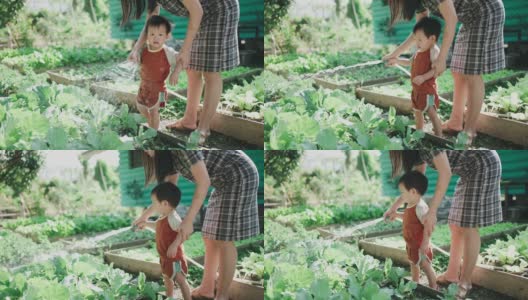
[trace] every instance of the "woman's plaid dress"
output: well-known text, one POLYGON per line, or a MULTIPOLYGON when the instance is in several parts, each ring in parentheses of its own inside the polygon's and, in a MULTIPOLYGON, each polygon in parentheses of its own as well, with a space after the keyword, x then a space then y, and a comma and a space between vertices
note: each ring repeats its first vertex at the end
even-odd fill
POLYGON ((213 240, 231 241, 242 240, 259 234, 259 223, 257 198, 259 182, 259 176, 257 168, 250 158, 241 151, 230 150, 214 151, 194 151, 177 150, 171 151, 174 173, 178 173, 187 179, 194 182, 191 172, 191 166, 200 161, 204 161, 214 190, 210 197, 202 229, 202 235, 206 238, 213 240))
MULTIPOLYGON (((190 63, 189 68, 196 71, 209 72, 219 72, 232 69, 239 65, 238 34, 238 25, 240 17, 239 0, 200 0, 203 10, 203 14, 199 29, 192 44, 190 63)), ((181 0, 157 0, 158 4, 164 9, 177 16, 189 17, 189 13, 183 4, 181 0)))
POLYGON ((460 176, 455 189, 453 201, 449 212, 448 223, 464 227, 482 227, 491 225, 502 221, 502 212, 500 196, 500 182, 502 170, 500 159, 496 151, 488 150, 454 151, 445 150, 447 151, 420 151, 421 163, 425 163, 434 168, 433 158, 441 152, 445 152, 448 158, 452 173, 456 175, 460 176))
MULTIPOLYGON (((452 0, 454 5, 459 22, 462 24, 456 37, 450 68, 454 72, 469 75, 476 75, 488 73, 492 73, 505 68, 505 57, 503 37, 503 33, 505 18, 505 12, 503 4, 501 0, 452 0)), ((440 15, 438 5, 445 0, 421 0, 422 7, 417 12, 427 9, 436 15, 440 15)))

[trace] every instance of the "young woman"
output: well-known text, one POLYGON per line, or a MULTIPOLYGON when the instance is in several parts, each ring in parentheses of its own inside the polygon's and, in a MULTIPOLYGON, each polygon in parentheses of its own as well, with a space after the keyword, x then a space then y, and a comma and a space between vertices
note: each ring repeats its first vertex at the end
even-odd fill
MULTIPOLYGON (((147 20, 152 15, 159 15, 160 8, 164 8, 169 12, 177 16, 189 17, 189 23, 183 45, 179 53, 177 61, 187 72, 188 77, 187 100, 186 110, 183 118, 168 126, 179 130, 193 130, 198 129, 200 133, 200 144, 203 144, 210 133, 210 123, 216 111, 222 92, 222 80, 220 72, 232 69, 239 64, 238 39, 238 25, 240 13, 238 0, 125 0, 121 0, 123 15, 122 24, 126 23, 132 15, 138 19, 147 7, 147 20), (197 127, 199 105, 202 92, 202 74, 205 82, 204 107, 197 127)), ((146 40, 146 30, 144 29, 129 56, 129 60, 138 62, 138 52, 143 46, 146 40)))
MULTIPOLYGON (((463 130, 468 134, 470 144, 476 135, 476 126, 483 102, 485 90, 482 74, 492 73, 505 68, 505 57, 503 39, 503 30, 505 18, 504 6, 501 0, 482 0, 478 1, 462 0, 390 0, 391 19, 392 23, 401 20, 410 20, 416 15, 417 21, 426 16, 431 12, 439 15, 445 20, 445 27, 439 56, 433 64, 436 78, 445 71, 448 53, 454 39, 457 22, 462 23, 455 42, 450 66, 454 81, 453 109, 450 118, 443 126, 444 131, 455 132, 463 130), (464 127, 464 109, 467 102, 468 108, 464 127)), ((400 46, 383 58, 387 60, 397 57, 411 47, 413 43, 412 33, 400 46)))
MULTIPOLYGON (((497 152, 488 150, 476 150, 472 151, 390 151, 393 177, 398 176, 403 172, 417 170, 425 174, 426 166, 430 166, 438 172, 438 179, 433 197, 429 204, 429 210, 424 219, 424 230, 430 236, 436 223, 437 210, 447 190, 452 174, 460 176, 458 180, 449 213, 448 221, 451 233, 450 261, 446 272, 437 277, 437 282, 441 284, 458 283, 459 289, 457 298, 464 299, 471 289, 471 275, 476 264, 480 248, 480 241, 479 228, 491 225, 502 221, 502 213, 500 199, 501 162, 497 152)), ((385 217, 391 216, 402 204, 404 199, 398 199, 392 207, 385 213, 385 217)))
MULTIPOLYGON (((201 208, 210 186, 215 188, 209 199, 206 213, 202 229, 202 235, 205 246, 205 253, 204 272, 201 285, 192 292, 193 298, 204 298, 222 300, 228 300, 229 287, 234 277, 237 258, 237 251, 233 241, 246 239, 259 234, 259 226, 257 197, 259 181, 258 170, 250 158, 241 151, 228 150, 222 151, 186 151, 182 150, 166 151, 157 151, 149 150, 144 152, 143 159, 146 180, 147 184, 155 180, 159 182, 166 181, 177 183, 178 175, 194 182, 196 186, 191 205, 180 226, 179 232, 185 242, 193 230, 193 221, 201 208), (215 281, 217 271, 219 275, 215 293, 215 281)), ((146 220, 153 212, 151 206, 133 223, 137 225, 146 220)))

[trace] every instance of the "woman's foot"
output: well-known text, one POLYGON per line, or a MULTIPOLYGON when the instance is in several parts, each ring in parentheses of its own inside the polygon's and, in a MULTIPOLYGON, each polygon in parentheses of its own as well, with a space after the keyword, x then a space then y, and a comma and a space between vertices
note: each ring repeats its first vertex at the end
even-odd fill
POLYGON ((191 295, 192 299, 201 300, 207 300, 214 299, 214 293, 206 293, 201 291, 201 287, 200 286, 193 290, 192 289, 191 295))
POLYGON ((462 128, 458 126, 452 126, 449 121, 446 121, 446 122, 442 124, 442 131, 448 134, 455 135, 462 131, 462 128))
POLYGON ((193 124, 188 122, 183 118, 182 118, 173 123, 166 126, 167 129, 174 129, 180 131, 193 131, 197 128, 196 124, 192 125, 193 124))
POLYGON ((439 275, 436 280, 437 284, 444 285, 449 285, 454 283, 456 284, 458 283, 458 279, 454 279, 450 278, 444 273, 440 275, 439 275))
POLYGON ((460 283, 458 285, 458 290, 456 296, 457 300, 462 300, 466 299, 467 296, 472 288, 472 285, 469 283, 466 284, 460 283))
POLYGON ((206 140, 210 135, 210 131, 208 130, 209 131, 204 131, 200 130, 199 132, 200 134, 199 145, 202 146, 205 144, 206 140))

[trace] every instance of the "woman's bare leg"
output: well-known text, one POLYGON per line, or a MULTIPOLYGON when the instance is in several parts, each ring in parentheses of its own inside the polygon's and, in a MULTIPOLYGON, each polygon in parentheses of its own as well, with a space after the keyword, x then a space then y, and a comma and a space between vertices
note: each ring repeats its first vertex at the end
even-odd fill
POLYGON ((205 85, 204 104, 204 109, 203 109, 198 127, 199 130, 205 132, 209 132, 212 119, 214 116, 219 102, 221 97, 223 84, 220 72, 204 72, 205 85))
POLYGON ((443 128, 446 129, 450 129, 458 131, 463 131, 464 114, 467 98, 468 100, 468 85, 463 75, 459 73, 453 72, 454 85, 453 98, 453 105, 451 115, 449 119, 444 123, 443 128))
POLYGON ((203 238, 205 246, 205 250, 204 271, 202 279, 200 286, 193 290, 192 295, 199 295, 204 296, 210 298, 214 298, 214 293, 216 276, 219 266, 220 254, 220 250, 214 240, 203 238))
POLYGON ((480 114, 483 103, 485 92, 485 88, 483 79, 482 75, 464 75, 468 84, 469 97, 468 98, 468 112, 465 125, 464 130, 468 135, 473 136, 476 134, 476 127, 478 118, 480 114))
POLYGON ((219 246, 220 252, 219 275, 217 287, 217 293, 216 300, 229 300, 229 289, 234 277, 236 267, 237 257, 237 250, 233 241, 216 241, 219 246))
POLYGON ((166 126, 170 128, 173 127, 184 127, 192 130, 196 129, 196 125, 198 120, 198 110, 203 90, 202 72, 191 70, 187 70, 188 81, 187 94, 187 100, 186 109, 183 118, 179 120, 176 123, 166 126))

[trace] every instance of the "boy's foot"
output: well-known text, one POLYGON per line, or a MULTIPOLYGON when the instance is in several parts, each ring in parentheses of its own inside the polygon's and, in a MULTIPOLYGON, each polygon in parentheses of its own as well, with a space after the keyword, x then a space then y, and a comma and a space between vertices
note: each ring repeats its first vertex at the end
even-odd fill
POLYGON ((168 129, 173 129, 181 131, 193 131, 196 129, 196 125, 192 126, 190 126, 187 124, 185 124, 183 119, 180 119, 178 120, 172 124, 169 124, 165 127, 168 129))
POLYGON ((436 280, 436 283, 441 285, 445 285, 456 284, 458 283, 458 280, 452 280, 448 279, 445 273, 440 275, 439 275, 436 280))

